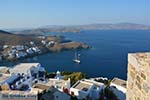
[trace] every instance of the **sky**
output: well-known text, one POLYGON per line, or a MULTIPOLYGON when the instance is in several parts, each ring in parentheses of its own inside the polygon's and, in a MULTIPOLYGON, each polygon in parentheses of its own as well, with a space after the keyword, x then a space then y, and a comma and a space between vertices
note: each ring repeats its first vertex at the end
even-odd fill
POLYGON ((18 28, 33 27, 37 27, 49 25, 82 25, 86 24, 103 23, 116 23, 127 22, 143 24, 150 25, 150 0, 0 0, 0 28, 18 28))

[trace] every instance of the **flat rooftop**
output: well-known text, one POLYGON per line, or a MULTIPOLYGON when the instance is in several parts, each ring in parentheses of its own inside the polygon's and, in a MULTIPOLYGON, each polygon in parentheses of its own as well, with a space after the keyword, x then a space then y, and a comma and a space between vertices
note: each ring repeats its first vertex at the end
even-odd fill
POLYGON ((60 86, 66 86, 67 85, 66 82, 70 83, 71 82, 67 80, 63 80, 59 79, 61 80, 55 79, 49 79, 47 83, 44 85, 53 86, 55 85, 60 86))
POLYGON ((49 89, 51 86, 50 86, 43 84, 38 83, 33 86, 31 87, 33 88, 37 88, 43 90, 49 89))
POLYGON ((82 80, 77 82, 73 87, 74 88, 85 91, 87 91, 91 86, 96 85, 98 87, 105 85, 102 83, 97 82, 90 80, 84 79, 82 80))
POLYGON ((39 63, 21 63, 15 66, 13 67, 15 68, 10 69, 10 73, 19 73, 17 72, 22 73, 26 73, 28 70, 29 69, 33 67, 36 67, 40 65, 39 63))
POLYGON ((74 88, 85 91, 89 91, 87 90, 93 85, 89 84, 88 84, 84 82, 79 82, 74 88))
POLYGON ((110 82, 112 83, 123 87, 126 88, 126 84, 127 85, 125 80, 124 80, 117 78, 112 78, 114 79, 110 82))
POLYGON ((103 85, 105 84, 98 82, 90 80, 85 79, 82 81, 89 83, 90 83, 97 86, 98 87, 102 86, 103 85))

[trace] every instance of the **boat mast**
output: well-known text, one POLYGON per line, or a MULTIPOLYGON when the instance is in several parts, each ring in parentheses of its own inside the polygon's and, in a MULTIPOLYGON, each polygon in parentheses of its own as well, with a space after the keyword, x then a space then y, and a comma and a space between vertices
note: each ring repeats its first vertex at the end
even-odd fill
POLYGON ((75 52, 75 61, 77 58, 77 52, 75 52))
POLYGON ((80 58, 80 54, 77 55, 78 59, 77 57, 78 61, 80 58))

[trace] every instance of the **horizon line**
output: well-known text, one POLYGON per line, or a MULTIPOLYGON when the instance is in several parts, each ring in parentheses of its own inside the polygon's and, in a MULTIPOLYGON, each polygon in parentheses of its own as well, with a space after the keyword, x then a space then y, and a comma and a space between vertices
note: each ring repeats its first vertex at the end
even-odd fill
POLYGON ((107 23, 95 23, 81 24, 71 24, 67 25, 63 24, 53 24, 49 25, 35 26, 36 27, 32 26, 26 27, 28 26, 20 27, 14 27, 4 28, 0 28, 0 29, 5 30, 12 30, 15 29, 13 30, 19 29, 17 30, 21 29, 19 30, 26 29, 33 29, 42 28, 50 26, 57 26, 55 27, 62 26, 79 26, 90 25, 103 24, 135 24, 139 25, 150 26, 150 24, 134 23, 135 22, 121 22, 113 23, 109 23, 105 22, 107 23))

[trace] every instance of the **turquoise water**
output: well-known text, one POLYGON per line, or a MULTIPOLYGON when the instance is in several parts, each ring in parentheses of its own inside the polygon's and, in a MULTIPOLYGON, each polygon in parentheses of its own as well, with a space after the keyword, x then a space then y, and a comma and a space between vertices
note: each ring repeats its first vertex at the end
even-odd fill
MULTIPOLYGON (((127 55, 128 53, 137 52, 145 52, 150 51, 150 31, 130 30, 107 30, 103 31, 83 31, 80 33, 47 33, 47 35, 51 34, 60 35, 66 36, 66 38, 76 41, 84 42, 88 44, 93 47, 90 49, 82 50, 78 51, 81 55, 81 64, 75 64, 72 60, 74 57, 74 52, 76 51, 65 51, 58 53, 51 53, 39 56, 32 59, 31 58, 27 60, 19 61, 22 62, 39 62, 49 71, 58 71, 56 70, 65 71, 80 71, 85 73, 90 77, 103 76, 111 78, 116 77, 126 79, 127 69, 127 55)), ((0 65, 13 65, 20 62, 17 62, 13 63, 4 63, 0 65)))

